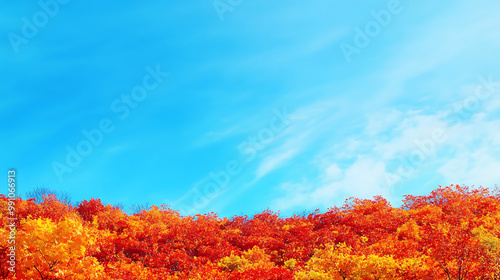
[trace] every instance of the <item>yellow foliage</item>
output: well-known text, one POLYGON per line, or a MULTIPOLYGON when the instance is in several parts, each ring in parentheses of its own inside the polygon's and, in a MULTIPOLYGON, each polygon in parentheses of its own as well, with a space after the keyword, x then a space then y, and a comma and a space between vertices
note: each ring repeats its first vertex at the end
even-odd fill
POLYGON ((231 254, 232 255, 223 258, 219 261, 218 265, 222 267, 227 270, 232 271, 239 270, 245 266, 246 262, 247 261, 238 256, 231 254))
POLYGON ((320 280, 369 279, 375 279, 379 280, 390 279, 403 279, 398 276, 398 271, 404 272, 408 272, 408 275, 419 275, 418 273, 426 269, 425 262, 425 258, 408 259, 398 260, 389 255, 385 255, 381 256, 372 254, 366 255, 358 255, 354 254, 352 248, 343 243, 335 245, 328 244, 324 249, 316 250, 314 256, 306 263, 306 267, 295 274, 295 279, 300 280, 320 280))
POLYGON ((494 254, 498 255, 500 252, 500 239, 495 236, 495 235, 491 233, 491 231, 486 229, 482 226, 479 227, 472 230, 472 233, 492 254, 494 254))
POLYGON ((297 265, 297 260, 292 258, 284 262, 285 269, 286 268, 291 270, 295 269, 296 263, 297 265))
POLYGON ((491 232, 493 231, 483 228, 485 227, 481 226, 477 228, 474 228, 471 232, 481 244, 485 247, 487 255, 492 263, 492 271, 495 276, 500 278, 500 239, 491 232))
POLYGON ((373 279, 381 280, 386 279, 397 279, 396 277, 397 269, 400 267, 397 261, 391 256, 366 255, 360 258, 358 263, 356 275, 363 277, 373 277, 373 279))
POLYGON ((328 244, 324 249, 316 250, 313 257, 307 262, 305 270, 299 271, 294 278, 303 280, 308 279, 322 280, 323 279, 343 279, 356 277, 357 272, 357 267, 360 260, 360 256, 354 255, 352 253, 352 249, 344 243, 336 245, 328 244))
POLYGON ((296 226, 292 225, 289 225, 287 224, 283 226, 282 229, 285 230, 290 230, 288 229, 293 228, 296 226))
POLYGON ((222 258, 219 262, 219 266, 230 271, 238 270, 255 269, 267 269, 272 268, 276 265, 270 260, 270 256, 266 254, 264 250, 256 246, 253 247, 253 248, 243 253, 241 257, 232 254, 229 256, 222 258))
MULTIPOLYGON (((120 262, 115 263, 107 265, 108 275, 113 277, 109 280, 114 279, 126 279, 147 280, 158 279, 154 274, 147 269, 140 263, 136 262, 128 263, 120 262)), ((167 279, 178 279, 172 275, 172 278, 167 279)))
POLYGON ((75 216, 70 215, 58 223, 55 223, 49 219, 30 219, 24 220, 21 224, 21 230, 18 235, 18 243, 20 247, 18 259, 21 267, 18 271, 26 279, 35 279, 43 275, 43 277, 61 279, 67 277, 71 277, 71 279, 96 279, 101 276, 103 269, 97 262, 95 258, 85 256, 86 248, 92 246, 95 239, 82 225, 79 219, 75 216))
POLYGON ((410 219, 410 220, 397 229, 398 236, 402 237, 404 239, 408 239, 419 240, 420 238, 420 228, 417 224, 413 219, 410 219))

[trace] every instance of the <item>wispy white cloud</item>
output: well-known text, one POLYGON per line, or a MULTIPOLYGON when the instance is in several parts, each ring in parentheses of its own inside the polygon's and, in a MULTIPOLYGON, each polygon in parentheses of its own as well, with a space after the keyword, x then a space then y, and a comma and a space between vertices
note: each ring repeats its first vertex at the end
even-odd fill
POLYGON ((284 183, 281 187, 283 191, 286 195, 273 201, 272 205, 274 209, 286 210, 305 207, 311 208, 316 207, 331 207, 339 203, 339 199, 348 197, 369 198, 375 195, 385 195, 386 197, 390 194, 387 189, 384 189, 385 173, 385 164, 373 158, 361 156, 350 166, 344 170, 340 170, 334 163, 325 170, 327 182, 319 185, 315 182, 308 181, 300 183, 284 183))
MULTIPOLYGON (((433 133, 437 130, 444 131, 445 127, 445 122, 441 120, 438 115, 416 115, 406 114, 404 118, 402 118, 400 124, 394 124, 390 133, 389 139, 384 139, 384 137, 377 139, 377 145, 373 147, 373 151, 377 153, 385 160, 390 160, 403 153, 407 153, 416 148, 428 139, 432 139, 433 133)), ((435 143, 432 145, 441 144, 439 143, 435 143)))
MULTIPOLYGON (((262 160, 257 168, 255 182, 269 173, 278 168, 294 157, 300 154, 308 146, 313 139, 314 132, 311 130, 307 130, 295 135, 300 131, 294 131, 296 133, 288 132, 284 135, 284 139, 278 144, 273 147, 271 147, 269 151, 265 153, 266 155, 262 160)), ((292 128, 289 130, 298 130, 293 128, 292 128)))
MULTIPOLYGON (((427 85, 432 87, 432 95, 442 98, 453 98, 454 92, 445 92, 446 88, 451 82, 452 76, 458 69, 455 64, 463 61, 464 63, 473 56, 477 59, 490 59, 493 50, 497 49, 500 44, 499 38, 494 36, 497 21, 494 7, 483 9, 477 9, 477 3, 468 3, 464 2, 451 8, 445 12, 419 25, 413 26, 404 34, 405 38, 392 47, 389 59, 379 67, 378 71, 373 71, 371 75, 373 79, 383 81, 384 87, 377 96, 375 101, 380 102, 388 101, 403 94, 404 87, 411 81, 418 77, 431 73, 440 72, 435 78, 429 76, 425 81, 427 85), (466 24, 457 23, 457 18, 469 18, 466 24), (484 49, 483 53, 477 53, 477 49, 484 49)), ((426 98, 424 93, 418 93, 423 98, 426 98)), ((489 2, 497 7, 498 3, 489 2)))
POLYGON ((285 163, 285 161, 289 160, 297 154, 297 150, 295 149, 289 149, 291 150, 286 150, 280 153, 276 153, 269 156, 264 159, 258 168, 256 172, 256 179, 259 179, 274 170, 279 167, 283 164, 285 163))
POLYGON ((496 184, 500 184, 500 154, 500 120, 487 120, 481 112, 470 120, 470 122, 457 124, 449 129, 450 138, 449 143, 453 148, 455 152, 453 156, 438 168, 437 172, 442 175, 445 181, 450 182, 479 185, 490 187, 496 184))
POLYGON ((493 155, 491 147, 486 147, 475 150, 471 153, 467 153, 463 151, 442 165, 437 171, 437 172, 443 176, 445 182, 471 185, 489 187, 493 187, 496 185, 500 185, 500 175, 497 174, 500 169, 500 151, 498 148, 493 155))
MULTIPOLYGON (((447 184, 464 184, 491 187, 500 183, 500 126, 497 109, 484 107, 470 112, 470 117, 459 120, 450 119, 449 112, 445 110, 431 112, 427 110, 405 111, 390 110, 385 113, 368 114, 365 128, 356 136, 348 135, 334 146, 327 145, 313 158, 320 174, 315 178, 303 179, 299 182, 289 181, 282 185, 283 196, 273 201, 273 207, 283 210, 299 208, 306 206, 315 207, 331 207, 339 197, 353 196, 363 198, 368 198, 374 195, 382 195, 390 199, 396 197, 394 188, 399 182, 409 186, 422 178, 441 177, 440 182, 447 184), (417 154, 422 155, 416 164, 404 167, 413 170, 411 174, 403 176, 397 170, 402 167, 401 158, 411 161, 411 157, 417 154), (395 175, 399 176, 398 180, 392 181, 387 179, 395 175), (439 142, 435 137, 435 131, 439 131, 439 142), (352 160, 346 163, 345 158, 352 160)), ((494 95, 484 103, 494 103, 500 100, 500 96, 494 95)), ((427 187, 437 187, 438 182, 433 182, 437 185, 427 187)))
POLYGON ((281 166, 309 148, 316 141, 322 130, 325 130, 325 127, 333 125, 331 124, 338 117, 334 114, 327 114, 335 104, 332 99, 298 108, 291 115, 291 124, 279 137, 279 141, 268 148, 264 151, 262 160, 257 168, 254 183, 267 174, 281 166))

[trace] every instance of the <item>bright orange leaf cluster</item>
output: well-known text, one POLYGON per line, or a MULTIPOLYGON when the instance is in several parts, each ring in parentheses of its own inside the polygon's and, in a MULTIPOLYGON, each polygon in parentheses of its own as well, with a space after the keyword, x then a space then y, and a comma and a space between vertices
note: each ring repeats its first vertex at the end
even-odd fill
POLYGON ((40 205, 31 200, 16 199, 17 225, 17 253, 16 276, 7 269, 7 236, 10 232, 7 226, 7 198, 0 197, 0 277, 13 279, 278 279, 500 279, 500 194, 498 190, 476 189, 455 185, 446 187, 440 187, 426 196, 405 196, 402 208, 393 208, 383 197, 376 197, 372 200, 351 199, 341 208, 331 208, 325 213, 315 212, 306 216, 282 218, 276 213, 266 211, 252 217, 236 216, 231 219, 218 217, 215 213, 185 217, 165 206, 155 207, 134 215, 128 215, 115 207, 102 205, 99 199, 84 201, 76 207, 66 205, 49 195, 40 205))

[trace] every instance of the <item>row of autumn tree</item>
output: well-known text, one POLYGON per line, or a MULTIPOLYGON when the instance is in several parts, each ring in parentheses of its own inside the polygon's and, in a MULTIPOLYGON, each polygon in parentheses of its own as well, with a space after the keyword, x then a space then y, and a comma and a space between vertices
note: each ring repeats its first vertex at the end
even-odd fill
POLYGON ((0 277, 11 279, 269 279, 500 279, 500 191, 481 188, 474 189, 463 186, 453 185, 446 187, 440 187, 426 196, 406 195, 401 208, 392 207, 383 197, 376 197, 372 200, 349 199, 341 208, 334 207, 323 213, 317 211, 306 216, 281 217, 276 213, 268 211, 249 217, 220 218, 215 214, 184 216, 165 206, 151 208, 130 216, 116 207, 102 205, 99 199, 84 201, 75 207, 57 200, 55 196, 47 196, 40 204, 32 200, 16 199, 17 223, 17 259, 15 276, 8 269, 6 240, 10 231, 7 227, 7 200, 4 195, 0 199, 0 254, 0 277))

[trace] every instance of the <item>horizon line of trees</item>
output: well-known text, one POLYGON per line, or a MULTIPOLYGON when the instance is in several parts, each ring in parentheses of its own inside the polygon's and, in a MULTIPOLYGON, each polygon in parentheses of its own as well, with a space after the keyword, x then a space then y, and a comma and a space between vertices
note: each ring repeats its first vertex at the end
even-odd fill
POLYGON ((386 279, 415 280, 445 279, 450 280, 500 280, 500 190, 451 185, 433 190, 427 195, 405 195, 402 207, 392 207, 386 199, 376 195, 373 199, 349 199, 342 207, 332 207, 322 214, 318 210, 305 216, 280 217, 278 213, 269 210, 249 217, 245 215, 222 219, 215 213, 183 216, 166 205, 156 206, 130 215, 116 207, 105 205, 97 198, 82 201, 76 206, 62 202, 53 194, 43 195, 40 204, 33 198, 25 200, 19 198, 15 199, 17 221, 9 220, 8 206, 11 201, 4 195, 0 195, 0 275, 5 279, 124 279, 142 279, 146 280, 165 279, 209 279, 234 280, 238 279, 299 280, 382 280, 386 279), (7 265, 7 253, 11 248, 7 242, 13 224, 16 229, 16 274, 12 273, 7 265))
MULTIPOLYGON (((53 195, 62 203, 70 205, 74 207, 78 207, 82 201, 72 202, 72 196, 68 192, 64 191, 58 191, 45 187, 37 187, 32 190, 25 193, 26 199, 34 199, 35 202, 39 204, 43 201, 45 196, 53 195)), ((146 210, 150 209, 153 205, 148 202, 139 203, 135 203, 127 207, 125 205, 123 202, 118 202, 120 203, 110 204, 110 205, 119 209, 126 212, 134 214, 141 212, 141 210, 146 210)))

